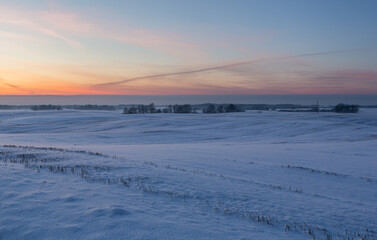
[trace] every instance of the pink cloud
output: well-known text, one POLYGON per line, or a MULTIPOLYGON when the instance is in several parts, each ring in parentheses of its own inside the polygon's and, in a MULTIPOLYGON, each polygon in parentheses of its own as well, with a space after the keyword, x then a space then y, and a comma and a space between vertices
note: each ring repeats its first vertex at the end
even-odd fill
POLYGON ((376 81, 377 84, 377 72, 366 70, 340 70, 342 71, 337 71, 333 73, 336 76, 341 78, 342 77, 350 79, 354 79, 357 80, 357 79, 362 80, 367 80, 376 81))
POLYGON ((3 36, 4 37, 17 39, 31 41, 35 41, 38 39, 30 36, 29 36, 21 34, 5 31, 0 31, 0 36, 3 36))
POLYGON ((159 51, 183 58, 195 58, 199 59, 206 56, 206 55, 196 44, 188 42, 184 36, 178 34, 167 32, 159 31, 161 32, 154 31, 147 29, 136 29, 129 27, 124 29, 121 33, 107 33, 99 34, 99 36, 107 36, 111 39, 128 44, 138 46, 143 48, 155 50, 159 51))
POLYGON ((0 6, 0 23, 11 25, 16 25, 33 31, 38 32, 51 37, 62 40, 68 44, 77 48, 82 48, 82 45, 78 42, 48 27, 41 21, 39 12, 33 12, 20 10, 16 10, 12 9, 2 6, 0 6))
POLYGON ((49 23, 49 25, 56 29, 64 30, 72 32, 81 33, 83 34, 88 33, 95 29, 96 25, 94 24, 88 23, 82 20, 78 15, 73 13, 57 12, 51 12, 43 11, 45 12, 41 12, 40 16, 41 20, 42 20, 49 23))
POLYGON ((377 72, 366 70, 334 70, 336 71, 314 72, 307 72, 303 75, 292 76, 290 82, 285 86, 293 92, 291 93, 302 94, 377 94, 377 72))
MULTIPOLYGON (((0 5, 0 23, 20 26, 26 29, 38 32, 51 37, 61 40, 74 47, 79 48, 83 47, 81 43, 71 37, 73 36, 106 39, 157 51, 179 57, 183 59, 191 58, 200 59, 207 55, 195 44, 187 40, 187 36, 182 35, 170 32, 138 28, 130 26, 121 26, 115 31, 105 25, 96 24, 92 23, 86 19, 84 19, 84 15, 59 9, 55 3, 52 10, 46 11, 34 11, 10 8, 0 5)), ((108 25, 111 23, 105 23, 108 25)))

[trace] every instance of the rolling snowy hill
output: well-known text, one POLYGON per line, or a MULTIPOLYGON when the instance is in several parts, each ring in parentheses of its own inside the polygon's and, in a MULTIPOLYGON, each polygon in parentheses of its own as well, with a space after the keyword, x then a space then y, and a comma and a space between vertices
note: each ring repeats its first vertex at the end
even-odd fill
POLYGON ((377 239, 377 111, 373 109, 363 110, 358 114, 313 113, 253 112, 222 114, 173 114, 123 115, 116 111, 75 111, 71 110, 35 112, 25 110, 0 112, 0 239, 349 239, 377 239))

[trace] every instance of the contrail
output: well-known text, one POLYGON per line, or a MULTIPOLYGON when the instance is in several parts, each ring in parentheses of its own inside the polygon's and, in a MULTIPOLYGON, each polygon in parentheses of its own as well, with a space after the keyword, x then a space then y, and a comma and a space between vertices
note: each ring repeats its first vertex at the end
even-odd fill
POLYGON ((139 80, 144 79, 156 78, 161 77, 179 75, 196 73, 203 72, 212 71, 222 69, 230 68, 238 66, 253 64, 262 62, 271 61, 283 60, 290 59, 305 57, 313 56, 326 55, 341 53, 350 52, 355 50, 340 50, 338 51, 331 51, 314 53, 310 53, 297 55, 293 55, 273 58, 268 58, 260 59, 249 61, 241 62, 230 64, 211 67, 199 69, 184 71, 178 72, 168 73, 153 75, 149 75, 132 78, 124 80, 105 83, 104 83, 93 85, 94 88, 101 87, 116 85, 139 80))

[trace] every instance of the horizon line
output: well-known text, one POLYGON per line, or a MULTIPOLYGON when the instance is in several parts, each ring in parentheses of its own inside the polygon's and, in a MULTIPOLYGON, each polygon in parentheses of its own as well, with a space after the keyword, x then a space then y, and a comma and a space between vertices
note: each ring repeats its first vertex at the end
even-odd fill
POLYGON ((140 95, 120 94, 54 94, 39 94, 41 95, 33 94, 9 94, 4 95, 0 94, 0 97, 31 97, 52 96, 60 97, 71 96, 295 96, 293 95, 302 96, 308 96, 319 95, 323 96, 330 95, 353 95, 368 96, 372 96, 377 95, 377 93, 370 94, 370 93, 365 94, 361 93, 327 93, 323 94, 319 93, 307 94, 290 94, 283 93, 279 94, 175 94, 177 95, 173 94, 150 95, 146 94, 144 95, 138 94, 140 95))

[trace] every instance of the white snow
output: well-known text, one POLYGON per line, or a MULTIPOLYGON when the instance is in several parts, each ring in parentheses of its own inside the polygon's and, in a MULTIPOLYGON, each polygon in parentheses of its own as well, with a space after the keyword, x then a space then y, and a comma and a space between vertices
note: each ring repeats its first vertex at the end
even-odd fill
POLYGON ((21 110, 0 112, 0 239, 344 239, 377 239, 377 109, 361 109, 359 114, 262 112, 252 111, 241 113, 217 114, 170 114, 124 115, 117 111, 75 111, 71 110, 36 112, 21 110))

